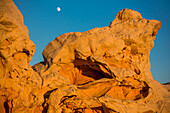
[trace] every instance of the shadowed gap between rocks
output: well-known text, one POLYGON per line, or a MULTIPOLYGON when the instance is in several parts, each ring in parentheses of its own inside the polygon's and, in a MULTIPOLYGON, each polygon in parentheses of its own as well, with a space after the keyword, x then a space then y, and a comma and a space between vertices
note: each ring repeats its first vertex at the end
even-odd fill
POLYGON ((111 74, 106 73, 102 71, 99 65, 100 65, 99 63, 90 61, 90 60, 77 59, 76 58, 73 62, 75 68, 76 68, 82 72, 82 75, 92 78, 96 80, 98 80, 102 78, 113 78, 111 74))
POLYGON ((42 113, 47 113, 48 107, 49 106, 47 102, 46 101, 49 97, 52 92, 56 90, 57 90, 57 88, 46 92, 44 95, 44 101, 42 105, 43 106, 43 110, 42 113))
POLYGON ((8 101, 5 101, 4 103, 5 113, 10 113, 11 110, 8 104, 8 101))

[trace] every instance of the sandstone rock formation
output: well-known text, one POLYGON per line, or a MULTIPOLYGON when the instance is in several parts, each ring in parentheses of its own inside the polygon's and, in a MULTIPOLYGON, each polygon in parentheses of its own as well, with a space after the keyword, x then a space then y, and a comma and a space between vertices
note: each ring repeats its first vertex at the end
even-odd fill
POLYGON ((29 63, 30 62, 35 51, 35 47, 33 42, 29 39, 27 27, 23 24, 23 19, 22 15, 18 9, 12 1, 13 0, 0 0, 0 112, 3 113, 11 113, 9 112, 18 113, 22 113, 19 111, 25 111, 25 112, 29 111, 31 107, 29 106, 33 106, 37 105, 37 101, 38 96, 34 96, 37 95, 37 90, 41 89, 42 80, 40 76, 36 73, 34 72, 29 63))
POLYGON ((158 31, 161 26, 161 22, 154 20, 146 20, 137 12, 130 9, 125 9, 120 11, 108 27, 96 28, 82 33, 78 32, 67 33, 60 36, 55 39, 47 45, 43 52, 44 61, 37 64, 31 68, 29 63, 35 51, 35 47, 28 37, 28 31, 26 27, 23 23, 23 17, 15 5, 11 0, 0 0, 0 101, 0 112, 5 113, 85 113, 162 113, 166 113, 170 112, 170 101, 169 103, 170 95, 167 88, 153 79, 150 70, 150 66, 149 57, 150 51, 154 45, 154 40, 158 31))

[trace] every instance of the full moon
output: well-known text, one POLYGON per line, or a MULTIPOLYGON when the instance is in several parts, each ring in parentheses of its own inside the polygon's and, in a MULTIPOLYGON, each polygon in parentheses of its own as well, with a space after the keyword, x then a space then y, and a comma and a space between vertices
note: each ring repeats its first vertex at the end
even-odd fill
POLYGON ((59 7, 57 7, 57 11, 61 11, 61 8, 59 7))

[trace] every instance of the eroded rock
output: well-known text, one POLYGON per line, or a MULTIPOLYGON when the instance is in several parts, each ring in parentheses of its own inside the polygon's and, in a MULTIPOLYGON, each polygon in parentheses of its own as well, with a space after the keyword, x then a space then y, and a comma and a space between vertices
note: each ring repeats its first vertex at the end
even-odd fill
POLYGON ((32 41, 29 39, 27 27, 23 24, 23 19, 22 15, 12 1, 13 0, 0 0, 0 101, 1 99, 0 108, 0 112, 5 113, 13 112, 14 113, 24 112, 28 112, 36 106, 37 104, 36 100, 39 98, 37 94, 37 92, 41 87, 42 82, 41 78, 38 74, 34 72, 29 63, 30 62, 35 51, 35 47, 32 41))
MULTIPOLYGON (((58 73, 62 76, 69 78, 70 82, 69 84, 75 85, 78 87, 72 92, 77 91, 72 96, 68 94, 61 96, 65 98, 62 102, 62 106, 50 102, 53 100, 49 100, 49 110, 57 111, 62 112, 79 112, 77 110, 82 110, 80 112, 85 112, 90 109, 91 110, 87 112, 94 112, 93 108, 103 108, 98 111, 103 112, 132 112, 131 109, 134 112, 163 112, 159 108, 158 101, 163 102, 165 95, 169 95, 167 91, 160 84, 153 80, 152 76, 150 72, 150 66, 149 57, 150 51, 154 45, 154 40, 157 33, 161 26, 160 22, 156 20, 147 20, 143 18, 139 13, 130 9, 124 9, 118 13, 114 21, 110 23, 109 27, 97 28, 81 33, 80 32, 76 32, 64 34, 58 37, 50 43, 46 47, 43 52, 43 55, 45 60, 46 70, 58 70, 58 73), (87 105, 86 101, 88 98, 93 98, 98 103, 97 106, 91 106, 95 103, 87 105), (77 104, 80 103, 86 103, 85 107, 84 104, 77 104), (156 93, 161 91, 165 93, 156 93), (50 107, 54 105, 58 107, 50 107), (81 99, 78 99, 80 95, 81 99)), ((61 95, 51 93, 50 98, 56 99, 51 95, 61 95)), ((59 92, 59 89, 55 91, 59 92)), ((69 92, 66 90, 67 94, 69 92)), ((37 66, 32 67, 36 68, 37 66)), ((36 71, 40 72, 41 70, 36 71)))
POLYGON ((169 105, 170 105, 169 98, 168 86, 164 86, 153 79, 150 70, 150 66, 149 57, 150 51, 154 45, 154 40, 157 33, 161 26, 161 22, 154 20, 147 20, 142 18, 141 14, 130 9, 124 9, 119 12, 114 20, 110 23, 108 27, 96 28, 82 33, 78 32, 67 33, 60 36, 55 39, 47 45, 43 52, 44 61, 37 64, 31 68, 29 63, 35 51, 35 47, 28 37, 28 31, 26 27, 23 23, 23 17, 15 5, 11 0, 1 0, 0 3, 0 87, 0 111, 3 113, 55 113, 112 113, 148 113, 161 112, 166 113, 170 112, 169 105))

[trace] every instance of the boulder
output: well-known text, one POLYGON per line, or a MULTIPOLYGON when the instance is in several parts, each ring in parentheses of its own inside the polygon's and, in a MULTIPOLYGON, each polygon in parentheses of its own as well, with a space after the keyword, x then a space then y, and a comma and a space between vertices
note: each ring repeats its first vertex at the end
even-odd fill
POLYGON ((169 93, 162 85, 153 79, 150 70, 149 54, 154 45, 154 41, 157 33, 161 26, 161 22, 156 20, 147 20, 142 18, 141 14, 130 9, 123 9, 117 14, 115 19, 110 23, 108 27, 97 28, 84 32, 73 32, 64 34, 56 38, 46 46, 43 52, 44 62, 44 66, 41 64, 37 64, 33 67, 40 76, 47 76, 44 74, 55 70, 61 76, 69 79, 69 87, 62 87, 51 93, 47 102, 48 106, 47 113, 56 112, 87 112, 118 112, 122 113, 131 112, 137 113, 156 112, 169 112, 168 103, 169 93), (70 88, 72 89, 70 93, 70 88))

